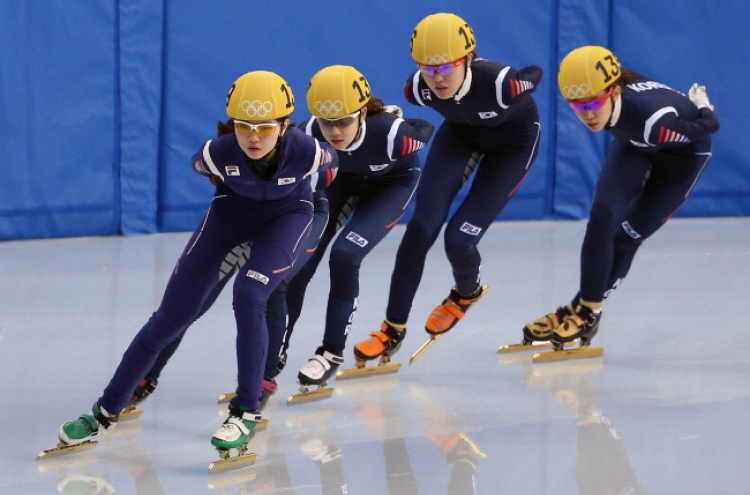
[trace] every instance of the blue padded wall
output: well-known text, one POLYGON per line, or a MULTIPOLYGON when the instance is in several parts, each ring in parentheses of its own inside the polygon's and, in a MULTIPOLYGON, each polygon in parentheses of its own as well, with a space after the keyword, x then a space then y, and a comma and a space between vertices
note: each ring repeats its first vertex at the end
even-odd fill
POLYGON ((288 2, 121 0, 106 3, 57 0, 0 3, 0 151, 4 181, 0 181, 0 240, 192 230, 207 206, 213 187, 190 169, 190 156, 214 134, 217 120, 226 118, 223 107, 226 90, 239 75, 252 69, 274 70, 287 79, 297 95, 296 121, 306 119, 305 91, 309 77, 323 66, 340 63, 355 65, 369 78, 375 94, 404 108, 407 115, 440 122, 430 109, 407 106, 402 93, 403 82, 415 66, 408 51, 411 30, 423 16, 440 11, 457 12, 473 26, 480 55, 520 68, 532 64, 543 66, 546 75, 536 94, 543 131, 541 153, 528 177, 499 219, 581 219, 587 217, 593 185, 609 139, 605 133, 591 134, 577 120, 556 89, 556 69, 560 59, 572 48, 586 44, 610 45, 625 66, 685 92, 694 80, 706 85, 723 123, 715 139, 714 158, 680 216, 737 216, 750 214, 750 163, 738 123, 742 109, 750 108, 750 97, 730 82, 746 81, 748 48, 742 35, 750 4, 742 0, 724 0, 708 4, 695 0, 543 0, 517 3, 506 0, 383 2, 339 4, 293 0, 288 2))

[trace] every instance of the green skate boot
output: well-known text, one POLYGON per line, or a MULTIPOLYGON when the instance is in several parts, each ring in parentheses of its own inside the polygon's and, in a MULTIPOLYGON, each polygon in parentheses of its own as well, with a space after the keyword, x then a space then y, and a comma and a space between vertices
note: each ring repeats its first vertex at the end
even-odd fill
POLYGON ((73 446, 97 439, 102 432, 115 427, 119 418, 119 414, 113 414, 107 411, 97 402, 92 407, 92 415, 86 414, 80 416, 77 420, 65 423, 61 427, 59 433, 60 441, 66 445, 73 446))
POLYGON ((230 402, 229 409, 229 415, 221 427, 212 437, 211 444, 219 451, 220 460, 209 465, 209 470, 212 472, 242 464, 253 462, 257 458, 256 454, 247 452, 249 440, 254 436, 256 427, 263 420, 258 410, 252 411, 230 402))

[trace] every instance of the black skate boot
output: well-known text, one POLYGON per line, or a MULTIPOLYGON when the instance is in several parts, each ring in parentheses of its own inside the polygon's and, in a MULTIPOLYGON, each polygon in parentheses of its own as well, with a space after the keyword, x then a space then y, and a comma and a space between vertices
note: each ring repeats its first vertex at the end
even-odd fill
POLYGON ((536 341, 548 341, 553 331, 563 323, 564 318, 574 314, 574 310, 571 304, 558 307, 554 313, 551 313, 530 322, 525 325, 523 329, 523 344, 530 344, 536 341))
POLYGON ((602 315, 601 311, 595 313, 594 308, 580 303, 575 309, 575 313, 564 317, 562 324, 556 328, 549 338, 556 350, 562 349, 565 343, 580 339, 580 347, 588 347, 592 339, 597 332, 599 327, 599 323, 602 315))
POLYGON ((144 378, 139 384, 131 395, 126 408, 135 407, 148 398, 155 390, 158 384, 157 380, 148 378, 144 378))
POLYGON ((268 401, 272 395, 276 393, 278 387, 276 381, 273 379, 264 379, 262 383, 261 398, 260 396, 258 410, 263 411, 267 405, 268 401))
POLYGON ((282 372, 286 365, 287 361, 287 357, 288 357, 286 352, 284 352, 279 356, 279 360, 277 366, 277 375, 282 372))

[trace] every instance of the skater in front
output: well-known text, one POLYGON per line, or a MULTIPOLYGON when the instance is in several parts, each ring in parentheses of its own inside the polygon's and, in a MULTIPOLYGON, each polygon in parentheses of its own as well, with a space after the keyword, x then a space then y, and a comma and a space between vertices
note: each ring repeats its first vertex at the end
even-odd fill
POLYGON ((581 348, 587 346, 598 330, 604 301, 627 275, 638 248, 673 216, 690 195, 711 156, 712 136, 719 128, 719 121, 703 86, 694 83, 687 95, 622 67, 618 59, 609 49, 598 46, 584 46, 570 52, 561 62, 558 74, 559 89, 580 121, 592 132, 606 131, 614 137, 605 157, 596 185, 580 256, 580 286, 571 302, 546 315, 527 324, 523 329, 525 343, 550 340, 558 352, 567 343, 580 339, 581 348))
POLYGON ((103 394, 93 405, 91 412, 60 427, 60 450, 89 442, 117 424, 118 417, 138 384, 155 362, 159 353, 194 321, 206 299, 219 281, 217 275, 226 256, 235 246, 251 242, 252 252, 233 283, 233 307, 237 325, 237 394, 230 404, 228 418, 210 441, 225 459, 234 448, 242 455, 261 417, 257 410, 268 343, 268 333, 265 315, 267 298, 293 264, 308 233, 313 216, 313 201, 310 177, 320 170, 335 169, 337 158, 334 149, 292 126, 289 118, 294 109, 294 97, 290 87, 283 78, 273 72, 255 71, 242 75, 229 89, 226 99, 226 110, 235 131, 207 141, 191 159, 194 170, 208 178, 217 186, 211 204, 175 265, 160 306, 134 338, 103 394))

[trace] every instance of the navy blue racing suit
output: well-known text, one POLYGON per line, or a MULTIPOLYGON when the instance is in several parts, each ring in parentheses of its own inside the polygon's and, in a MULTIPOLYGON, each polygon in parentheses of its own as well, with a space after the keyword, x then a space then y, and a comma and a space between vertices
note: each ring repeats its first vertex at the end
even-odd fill
POLYGON ((205 143, 192 160, 194 170, 216 180, 217 186, 211 205, 191 237, 176 264, 159 307, 134 338, 99 402, 107 411, 120 412, 138 384, 155 362, 160 351, 181 335, 197 317, 206 299, 219 281, 220 268, 227 254, 237 245, 252 243, 252 253, 235 279, 233 287, 233 305, 237 326, 238 386, 234 404, 257 410, 268 343, 268 332, 266 324, 266 300, 292 266, 309 231, 313 216, 313 201, 309 177, 320 170, 334 170, 338 159, 329 144, 321 143, 295 128, 290 128, 279 140, 277 151, 278 163, 274 169, 258 170, 241 149, 234 134, 225 134, 205 143))
MULTIPOLYGON (((306 289, 334 236, 329 258, 330 285, 323 341, 325 350, 338 355, 342 355, 358 304, 360 266, 363 260, 395 226, 410 202, 420 178, 420 161, 417 153, 429 140, 434 128, 431 123, 418 119, 402 119, 391 113, 367 113, 358 136, 348 148, 338 151, 339 165, 337 178, 326 190, 330 208, 329 221, 322 235, 317 249, 288 285, 288 300, 290 315, 287 339, 301 310, 306 289)), ((304 127, 308 134, 323 140, 317 121, 311 118, 304 127)))
POLYGON ((592 205, 581 252, 581 268, 580 291, 573 301, 575 308, 578 298, 594 302, 602 302, 627 274, 637 250, 643 242, 671 218, 691 194, 711 155, 712 149, 712 135, 720 128, 717 115, 707 107, 699 109, 683 94, 659 83, 642 78, 623 86, 621 95, 613 105, 613 114, 605 130, 614 136, 603 163, 595 188, 592 205))
POLYGON ((479 285, 481 259, 477 246, 486 230, 497 217, 526 177, 538 153, 540 137, 540 125, 536 104, 531 95, 542 78, 542 69, 534 65, 518 71, 499 63, 477 58, 471 63, 462 86, 454 97, 444 100, 437 98, 417 70, 405 83, 405 96, 410 103, 432 107, 445 118, 435 135, 423 168, 423 175, 417 192, 414 212, 398 250, 390 287, 386 318, 393 323, 406 324, 423 272, 426 256, 447 220, 444 237, 446 255, 451 265, 457 291, 462 294, 471 294, 479 285), (449 219, 450 208, 459 191, 473 173, 475 178, 465 198, 449 219))

